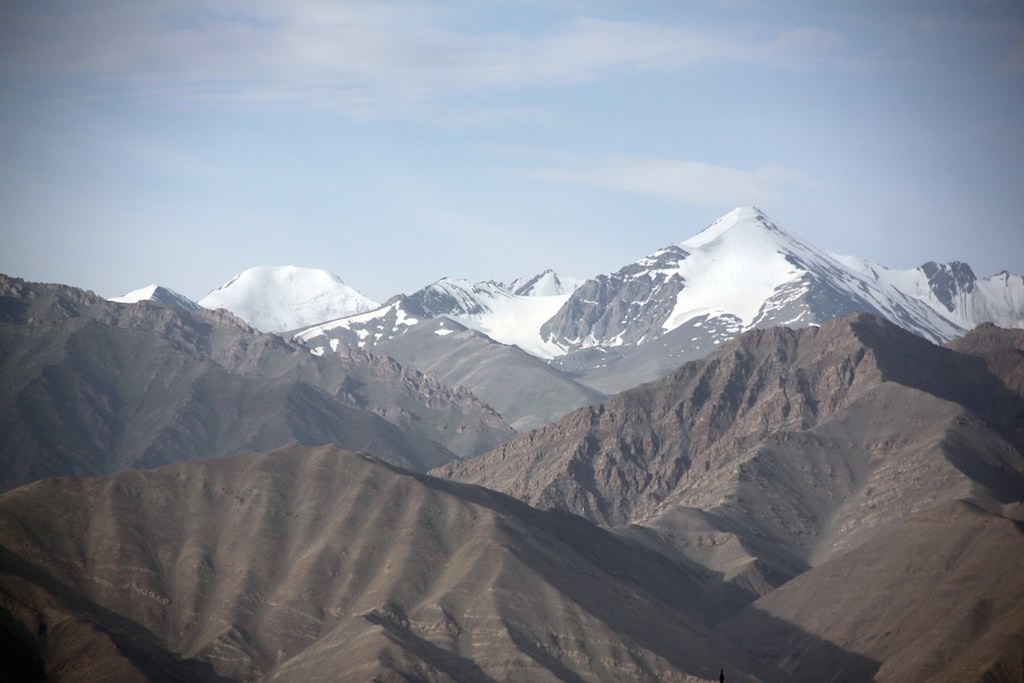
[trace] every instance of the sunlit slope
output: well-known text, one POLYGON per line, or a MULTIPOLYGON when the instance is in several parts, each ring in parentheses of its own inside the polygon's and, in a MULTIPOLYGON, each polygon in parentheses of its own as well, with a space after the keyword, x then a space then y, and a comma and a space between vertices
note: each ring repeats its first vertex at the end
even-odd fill
MULTIPOLYGON (((539 512, 500 494, 404 472, 365 456, 326 447, 318 449, 291 448, 250 457, 187 462, 156 470, 89 479, 59 479, 40 482, 0 495, 0 544, 4 550, 0 586, 7 639, 18 643, 24 658, 53 666, 59 632, 74 632, 79 645, 116 667, 133 668, 155 678, 190 669, 231 678, 292 681, 341 680, 690 680, 711 679, 725 661, 740 681, 753 665, 705 626, 695 605, 707 575, 686 570, 570 515, 539 512)), ((96 663, 67 655, 68 680, 96 663)))

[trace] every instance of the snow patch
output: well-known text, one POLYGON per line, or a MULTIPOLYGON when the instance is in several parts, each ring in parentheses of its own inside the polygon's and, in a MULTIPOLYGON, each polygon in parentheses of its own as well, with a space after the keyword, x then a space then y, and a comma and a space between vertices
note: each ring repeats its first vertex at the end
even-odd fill
POLYGON ((107 299, 112 302, 130 304, 152 299, 158 287, 155 283, 145 287, 132 291, 120 296, 107 299))

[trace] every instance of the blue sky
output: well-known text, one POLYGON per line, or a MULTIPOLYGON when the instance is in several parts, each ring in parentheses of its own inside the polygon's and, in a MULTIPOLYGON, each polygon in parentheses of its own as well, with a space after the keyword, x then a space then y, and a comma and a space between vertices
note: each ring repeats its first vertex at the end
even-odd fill
POLYGON ((612 271, 662 246, 685 239, 736 205, 759 205, 782 227, 823 249, 860 256, 896 269, 960 258, 982 275, 1024 271, 1024 6, 1019 0, 772 2, 767 0, 382 2, 229 0, 222 2, 0 0, 0 271, 33 280, 64 282, 111 296, 155 282, 197 299, 248 266, 289 264, 326 268, 374 299, 414 290, 443 276, 506 280, 550 268, 580 278, 612 271))

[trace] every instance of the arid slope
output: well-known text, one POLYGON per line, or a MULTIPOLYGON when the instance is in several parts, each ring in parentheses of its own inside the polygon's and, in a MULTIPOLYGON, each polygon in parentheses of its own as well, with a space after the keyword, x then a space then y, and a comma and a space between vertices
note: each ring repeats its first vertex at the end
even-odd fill
POLYGON ((291 443, 313 445, 336 443, 418 470, 495 447, 515 433, 496 413, 465 390, 452 390, 417 372, 407 371, 394 361, 359 352, 316 359, 306 349, 277 336, 258 333, 226 312, 191 311, 145 302, 130 305, 110 303, 82 290, 55 285, 40 285, 0 276, 0 433, 0 489, 58 474, 91 475, 137 467, 151 467, 188 458, 259 451, 291 443))
POLYGON ((514 440, 488 454, 434 470, 439 475, 498 489, 540 507, 574 511, 683 563, 694 563, 720 575, 722 584, 709 587, 701 602, 712 616, 730 625, 735 642, 801 680, 866 680, 870 662, 880 662, 879 680, 955 679, 1004 681, 993 662, 1017 662, 1007 670, 1020 674, 1020 643, 1011 634, 1024 632, 1018 583, 1024 479, 1024 356, 1021 332, 985 326, 943 349, 870 315, 855 315, 805 330, 773 329, 747 332, 705 360, 686 364, 666 379, 639 387, 514 440), (824 653, 785 633, 758 629, 751 622, 770 614, 841 650, 824 653), (935 620, 944 609, 956 624, 976 623, 970 637, 953 637, 954 627, 935 620), (867 607, 902 604, 901 616, 867 607), (881 648, 876 640, 887 631, 900 634, 881 648), (843 658, 852 652, 861 655, 854 665, 843 658), (839 578, 859 571, 857 582, 839 578), (939 583, 953 593, 933 593, 939 583), (974 608, 986 615, 970 622, 974 608))
POLYGON ((0 630, 22 675, 58 681, 96 680, 96 670, 117 671, 119 680, 170 680, 186 674, 193 680, 342 681, 395 680, 456 681, 634 680, 687 681, 712 679, 724 665, 733 680, 751 680, 744 670, 764 680, 783 680, 718 637, 695 606, 710 575, 685 569, 572 515, 537 511, 501 494, 410 473, 333 447, 287 448, 261 455, 191 461, 162 468, 87 479, 59 478, 34 483, 0 495, 0 630))

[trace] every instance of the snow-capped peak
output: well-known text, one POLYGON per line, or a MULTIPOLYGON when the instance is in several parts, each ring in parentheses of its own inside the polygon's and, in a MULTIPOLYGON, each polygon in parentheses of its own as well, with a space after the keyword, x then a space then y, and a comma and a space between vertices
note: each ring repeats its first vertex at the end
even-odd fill
POLYGON ((513 293, 520 296, 552 296, 572 294, 586 280, 560 276, 550 268, 541 273, 533 276, 528 276, 517 278, 506 288, 513 293))
POLYGON ((687 285, 678 295, 676 308, 663 325, 666 331, 698 315, 732 314, 746 327, 754 324, 763 303, 772 297, 783 284, 800 278, 812 264, 817 265, 829 260, 827 255, 808 246, 783 231, 756 207, 741 207, 729 212, 696 235, 677 245, 688 254, 680 263, 677 273, 687 285))
POLYGON ((776 244, 781 241, 790 241, 794 239, 776 225, 757 207, 750 206, 736 208, 722 216, 700 232, 677 245, 688 251, 704 247, 718 240, 729 239, 736 241, 756 240, 759 246, 763 246, 767 243, 776 244))
POLYGON ((324 270, 291 266, 256 267, 245 270, 201 299, 198 303, 208 309, 226 308, 259 330, 273 332, 295 329, 377 308, 378 304, 346 284, 336 275, 324 270))
POLYGON ((540 339, 539 328, 546 320, 550 319, 567 299, 569 294, 543 295, 539 293, 526 296, 513 293, 503 286, 492 282, 474 282, 464 279, 444 278, 408 297, 419 304, 421 310, 429 317, 447 316, 502 343, 515 345, 536 356, 550 358, 562 352, 561 348, 545 343, 540 339))
POLYGON ((187 310, 197 310, 201 307, 190 299, 168 288, 154 284, 146 286, 117 297, 113 297, 107 300, 115 303, 132 304, 141 301, 151 301, 187 310))
POLYGON ((112 302, 129 304, 147 300, 151 300, 153 296, 157 291, 160 286, 152 284, 145 287, 134 290, 117 297, 112 297, 107 300, 112 302))
POLYGON ((564 308, 540 329, 544 340, 573 352, 590 348, 609 349, 642 345, 680 328, 701 328, 701 332, 688 332, 696 348, 721 343, 747 329, 774 325, 803 326, 817 324, 848 312, 866 311, 882 315, 931 339, 948 339, 963 330, 913 297, 881 283, 779 228, 756 207, 744 207, 728 212, 695 236, 657 251, 609 275, 596 277, 575 291, 564 308))
POLYGON ((857 271, 877 285, 894 289, 906 296, 922 302, 938 314, 965 331, 985 322, 991 322, 1006 328, 1024 327, 1024 278, 1004 272, 987 278, 978 278, 968 264, 957 261, 945 264, 928 262, 917 268, 906 270, 891 269, 851 256, 833 256, 848 267, 857 271))
POLYGON ((686 359, 701 357, 747 329, 780 325, 799 327, 818 325, 841 315, 861 311, 879 315, 933 341, 947 340, 986 320, 1007 326, 1024 326, 1024 278, 1005 274, 987 279, 978 279, 966 264, 927 264, 913 271, 891 271, 853 259, 829 254, 780 228, 755 206, 732 210, 689 239, 664 247, 609 274, 597 276, 580 284, 548 271, 507 284, 444 278, 408 296, 397 297, 376 311, 337 320, 298 335, 303 342, 320 349, 356 345, 369 348, 401 334, 421 321, 445 316, 502 343, 514 344, 566 371, 590 378, 602 391, 615 391, 655 377, 686 359))

